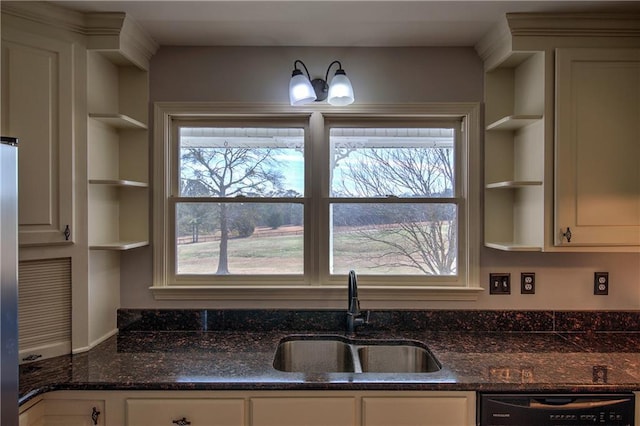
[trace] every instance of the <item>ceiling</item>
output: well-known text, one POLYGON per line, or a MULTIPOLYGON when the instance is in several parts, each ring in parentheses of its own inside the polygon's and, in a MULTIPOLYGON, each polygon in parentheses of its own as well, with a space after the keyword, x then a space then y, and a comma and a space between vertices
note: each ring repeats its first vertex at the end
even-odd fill
POLYGON ((52 1, 62 6, 82 11, 121 11, 129 14, 161 45, 224 46, 472 46, 508 12, 599 12, 640 11, 640 1, 548 1, 420 0, 290 0, 286 1, 268 0, 251 1, 241 0, 175 1, 52 1))

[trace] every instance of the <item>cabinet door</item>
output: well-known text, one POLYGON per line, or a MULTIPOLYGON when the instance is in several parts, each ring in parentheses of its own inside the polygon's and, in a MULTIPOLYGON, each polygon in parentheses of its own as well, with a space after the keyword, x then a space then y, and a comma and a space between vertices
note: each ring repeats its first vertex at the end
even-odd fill
POLYGON ((45 404, 42 400, 26 410, 22 412, 19 416, 19 426, 44 426, 44 410, 45 404))
POLYGON ((352 397, 290 397, 286 398, 251 398, 252 426, 354 426, 356 419, 356 399, 352 397))
POLYGON ((470 406, 468 399, 464 396, 439 397, 363 397, 363 426, 455 426, 474 425, 475 415, 470 406))
POLYGON ((566 246, 640 246, 640 49, 558 49, 556 53, 556 153, 555 176, 555 244, 566 246), (570 242, 562 235, 568 228, 572 231, 570 242))
POLYGON ((171 426, 180 424, 198 426, 245 426, 244 399, 237 399, 127 399, 126 404, 126 410, 127 426, 135 426, 164 425, 171 426))
POLYGON ((101 426, 105 425, 104 401, 92 400, 66 400, 46 399, 44 422, 44 426, 101 426))
POLYGON ((74 233, 67 239, 64 232, 68 225, 72 231, 73 219, 73 109, 73 44, 23 32, 4 26, 2 30, 2 97, 1 102, 2 118, 1 125, 3 134, 19 138, 19 242, 21 246, 70 243, 74 233))

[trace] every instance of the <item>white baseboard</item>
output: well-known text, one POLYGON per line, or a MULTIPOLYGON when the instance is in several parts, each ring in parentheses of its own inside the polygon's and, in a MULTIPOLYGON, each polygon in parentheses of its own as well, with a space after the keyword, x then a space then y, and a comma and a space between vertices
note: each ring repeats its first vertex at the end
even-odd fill
POLYGON ((111 337, 117 334, 119 330, 118 328, 115 328, 92 342, 87 346, 79 348, 74 348, 72 352, 74 354, 82 353, 88 351, 106 340, 111 337))

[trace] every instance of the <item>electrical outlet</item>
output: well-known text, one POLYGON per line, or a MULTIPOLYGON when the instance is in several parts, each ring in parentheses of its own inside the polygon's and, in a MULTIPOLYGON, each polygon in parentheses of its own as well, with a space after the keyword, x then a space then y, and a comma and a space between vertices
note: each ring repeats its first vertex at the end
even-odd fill
POLYGON ((521 273, 521 294, 535 294, 535 273, 531 272, 521 273))
POLYGON ((510 273, 490 273, 490 294, 511 294, 510 279, 510 273))
POLYGON ((594 272, 594 295, 608 295, 609 287, 609 276, 608 272, 594 272))
POLYGON ((608 367, 603 365, 596 365, 592 367, 592 380, 594 384, 608 384, 608 367))

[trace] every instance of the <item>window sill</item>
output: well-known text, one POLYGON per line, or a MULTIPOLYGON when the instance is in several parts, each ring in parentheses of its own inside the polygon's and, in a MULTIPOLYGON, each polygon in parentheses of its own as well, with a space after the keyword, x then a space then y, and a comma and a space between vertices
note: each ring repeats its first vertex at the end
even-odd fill
MULTIPOLYGON (((312 305, 316 302, 315 306, 329 307, 333 305, 341 306, 345 300, 347 290, 346 286, 337 286, 312 287, 308 286, 283 286, 275 287, 245 286, 241 287, 233 286, 208 287, 204 286, 166 286, 149 287, 156 300, 179 300, 240 301, 249 303, 256 302, 285 303, 293 301, 305 301, 312 305)), ((359 299, 364 302, 391 301, 396 302, 419 301, 475 301, 484 289, 480 287, 447 287, 443 286, 423 288, 416 287, 380 286, 363 286, 359 289, 359 299)))

